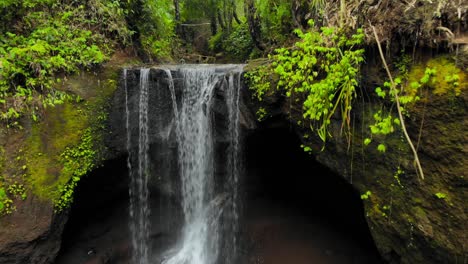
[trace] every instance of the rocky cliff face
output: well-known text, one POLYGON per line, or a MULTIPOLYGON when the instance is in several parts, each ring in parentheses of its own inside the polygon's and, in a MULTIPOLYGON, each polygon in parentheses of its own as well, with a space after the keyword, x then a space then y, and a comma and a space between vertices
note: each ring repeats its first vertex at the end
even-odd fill
POLYGON ((41 201, 34 196, 25 200, 17 209, 13 214, 3 217, 1 221, 0 238, 0 263, 16 264, 31 263, 52 263, 59 250, 61 241, 61 235, 65 224, 67 220, 67 214, 54 214, 52 205, 48 202, 41 201))
MULTIPOLYGON (((151 171, 158 175, 157 180, 151 183, 155 190, 168 194, 177 193, 169 175, 177 174, 177 151, 175 139, 175 125, 173 115, 173 106, 167 70, 160 68, 151 68, 149 75, 150 90, 148 99, 150 103, 148 111, 149 120, 148 135, 152 165, 151 171), (168 155, 174 158, 167 159, 168 155)), ((129 124, 131 137, 129 146, 138 146, 138 109, 140 68, 126 70, 126 72, 121 74, 120 85, 113 97, 112 107, 109 114, 108 125, 110 134, 106 139, 108 160, 127 152, 127 133, 126 124, 127 114, 129 114, 129 124)), ((215 148, 219 151, 223 151, 227 144, 228 114, 226 103, 226 92, 221 84, 214 89, 213 105, 206 111, 211 111, 213 116, 215 148)), ((239 108, 241 109, 240 122, 243 130, 251 129, 256 126, 254 117, 242 99, 239 108)), ((171 69, 171 74, 174 85, 175 98, 181 99, 181 84, 183 80, 180 72, 171 69)), ((247 89, 243 88, 243 97, 247 96, 247 89)), ((224 164, 217 164, 217 167, 222 168, 224 164)), ((180 107, 179 99, 176 104, 180 107)))
POLYGON ((0 217, 0 263, 29 263, 40 264, 53 262, 60 248, 62 233, 68 218, 68 208, 58 209, 57 204, 65 198, 66 186, 71 183, 76 176, 75 171, 83 169, 85 164, 73 168, 67 162, 68 158, 62 153, 70 153, 71 149, 78 150, 77 154, 91 153, 93 166, 98 166, 103 148, 102 139, 102 120, 106 117, 107 102, 116 87, 115 77, 117 73, 111 66, 102 71, 94 73, 82 73, 64 82, 60 88, 80 96, 82 100, 73 101, 35 112, 41 118, 36 122, 25 116, 16 128, 0 128, 0 186, 4 188, 11 202, 7 214, 0 217), (84 148, 83 139, 87 130, 92 131, 91 136, 91 144, 84 148))
MULTIPOLYGON (((372 94, 377 83, 383 83, 376 73, 376 66, 369 65, 363 72, 364 79, 361 92, 353 105, 352 135, 349 141, 341 133, 341 121, 338 116, 333 120, 330 131, 332 138, 326 145, 324 151, 320 151, 323 144, 317 136, 305 136, 314 134, 309 128, 297 124, 302 120, 301 106, 278 93, 267 96, 261 106, 266 109, 270 117, 279 116, 290 121, 291 125, 303 139, 303 143, 312 147, 312 153, 316 159, 343 177, 362 194, 370 192, 369 197, 362 197, 367 221, 376 244, 383 257, 390 263, 463 263, 467 256, 466 224, 467 220, 465 202, 467 198, 465 172, 468 168, 465 161, 467 145, 466 117, 467 83, 461 83, 462 91, 458 96, 436 92, 440 87, 426 92, 424 99, 410 108, 410 116, 406 118, 407 126, 412 140, 416 143, 426 179, 421 180, 416 173, 411 152, 400 131, 384 139, 388 149, 384 154, 376 150, 376 142, 364 147, 363 142, 365 138, 371 137, 369 127, 374 121, 372 116, 381 105, 372 94)), ((260 106, 258 102, 250 102, 251 108, 256 111, 260 106)))
MULTIPOLYGON (((465 202, 467 198, 465 172, 468 168, 465 161, 467 131, 466 108, 467 92, 464 88, 459 96, 429 93, 425 99, 410 109, 411 116, 406 121, 413 142, 419 141, 418 148, 426 179, 421 181, 414 171, 413 158, 405 142, 398 133, 386 138, 387 150, 385 154, 379 153, 372 144, 364 148, 362 141, 369 136, 368 127, 373 121, 372 114, 379 106, 370 94, 373 88, 373 67, 366 68, 363 76, 368 76, 363 83, 364 90, 355 101, 353 108, 353 133, 351 142, 340 135, 341 123, 338 118, 331 124, 332 141, 328 142, 324 151, 320 151, 322 144, 318 138, 313 137, 303 138, 303 142, 312 146, 315 158, 343 177, 361 193, 372 192, 363 202, 368 223, 375 242, 381 253, 390 263, 462 263, 466 258, 466 218, 465 202)), ((66 214, 56 214, 50 201, 42 199, 31 191, 25 201, 18 201, 17 210, 8 216, 0 218, 0 263, 51 263, 59 249, 63 227, 67 219, 66 214)), ((298 135, 311 134, 310 129, 296 124, 301 118, 300 107, 278 94, 272 95, 261 104, 252 100, 247 87, 244 87, 241 107, 241 123, 244 134, 256 128, 255 113, 260 106, 266 107, 269 115, 287 120, 298 135)), ((120 84, 112 95, 106 96, 113 99, 106 125, 108 133, 104 136, 106 149, 103 155, 108 161, 126 155, 126 120, 125 88, 120 70, 120 84)), ((172 109, 169 90, 162 90, 150 95, 158 103, 150 106, 153 128, 149 130, 153 139, 151 152, 152 158, 161 160, 161 155, 172 155, 175 143, 162 140, 170 133, 170 117, 156 113, 170 113, 172 109)), ((36 136, 44 145, 44 152, 53 143, 49 137, 58 138, 69 129, 77 128, 72 125, 51 136, 51 124, 63 128, 64 120, 70 117, 67 111, 58 112, 53 118, 58 122, 47 122, 47 115, 41 126, 49 127, 36 136)), ((127 101, 132 102, 138 101, 137 90, 139 71, 128 69, 127 74, 127 101)), ((217 88, 212 111, 216 119, 221 120, 227 118, 223 90, 217 88)), ((157 85, 168 86, 165 70, 151 69, 150 79, 157 85)), ((3 143, 27 142, 28 132, 16 137, 11 132, 2 134, 3 143)), ((152 183, 154 190, 169 194, 174 192, 171 183, 157 180, 152 183)), ((223 147, 223 122, 217 122, 221 126, 215 130, 219 148, 223 147)), ((48 173, 56 173, 56 166, 49 166, 48 173)), ((175 89, 176 95, 178 78, 174 74, 175 89)), ((25 131, 33 131, 32 126, 25 126, 25 131)), ((10 148, 19 149, 23 147, 11 144, 10 148)), ((5 171, 14 173, 15 169, 11 168, 5 171)), ((138 122, 133 116, 129 122, 138 122)), ((12 153, 7 161, 15 158, 12 153)), ((169 167, 174 164, 164 164, 169 167)), ((90 124, 83 124, 84 128, 90 124)))

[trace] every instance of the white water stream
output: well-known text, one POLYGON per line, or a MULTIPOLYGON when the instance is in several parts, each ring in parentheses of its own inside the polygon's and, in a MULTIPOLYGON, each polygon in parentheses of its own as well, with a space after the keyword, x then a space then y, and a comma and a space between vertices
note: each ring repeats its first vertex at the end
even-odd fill
MULTIPOLYGON (((132 156, 129 154, 127 165, 129 169, 130 179, 130 185, 129 189, 130 199, 130 228, 132 236, 132 246, 133 250, 132 261, 136 264, 149 264, 149 243, 150 225, 149 221, 150 211, 148 200, 149 196, 148 184, 149 176, 148 141, 148 98, 149 88, 148 77, 151 69, 140 69, 140 86, 138 114, 139 118, 138 152, 137 160, 138 166, 136 172, 132 165, 132 156)), ((131 153, 131 130, 129 126, 128 95, 128 88, 125 84, 127 120, 126 118, 127 140, 127 145, 128 153, 131 153)))
MULTIPOLYGON (((180 200, 184 218, 184 225, 179 242, 167 257, 163 264, 215 264, 221 262, 225 264, 235 263, 239 228, 238 222, 239 216, 238 189, 240 169, 239 124, 239 107, 242 66, 232 65, 219 66, 195 65, 163 69, 168 79, 173 112, 173 123, 177 145, 177 154, 180 183, 180 200), (227 113, 227 128, 228 148, 222 157, 215 157, 214 116, 212 110, 216 88, 224 91, 227 113), (223 186, 215 186, 215 161, 226 164, 223 186), (181 98, 176 98, 172 69, 182 79, 181 98)), ((148 154, 149 145, 148 132, 148 100, 150 92, 148 82, 149 69, 141 69, 140 74, 138 155, 137 159, 138 169, 135 173, 130 157, 128 163, 131 179, 130 194, 131 200, 130 211, 133 253, 133 264, 151 264, 149 248, 149 232, 148 180, 150 176, 148 154)), ((128 106, 128 91, 125 85, 127 120, 127 148, 131 154, 131 147, 128 106)), ((124 71, 125 79, 128 72, 124 71)))

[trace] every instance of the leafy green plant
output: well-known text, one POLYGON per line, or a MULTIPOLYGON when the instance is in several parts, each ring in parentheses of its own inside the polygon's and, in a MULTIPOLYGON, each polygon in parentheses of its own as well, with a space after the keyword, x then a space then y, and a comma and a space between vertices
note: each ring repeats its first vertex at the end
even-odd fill
POLYGON ((262 66, 246 75, 256 98, 261 101, 263 96, 271 89, 270 79, 272 74, 279 76, 278 87, 284 90, 287 97, 295 95, 299 97, 306 96, 303 105, 303 117, 311 121, 311 129, 316 132, 324 143, 329 136, 328 127, 331 122, 331 118, 339 109, 342 120, 342 128, 345 132, 349 132, 353 97, 356 97, 356 88, 359 82, 359 68, 364 59, 364 49, 359 48, 364 38, 363 30, 359 29, 352 34, 348 34, 344 29, 329 27, 323 27, 319 30, 314 29, 314 21, 309 21, 311 29, 305 33, 300 30, 295 31, 300 39, 293 47, 276 49, 276 54, 269 58, 274 62, 269 66, 262 66))
POLYGON ((106 58, 105 54, 97 44, 101 41, 89 30, 74 27, 73 11, 58 12, 51 18, 43 11, 28 13, 24 19, 36 25, 28 34, 18 34, 7 32, 0 42, 0 120, 9 121, 17 119, 23 115, 32 113, 33 119, 37 119, 35 111, 38 107, 54 106, 74 97, 53 88, 56 82, 55 75, 63 73, 73 73, 83 67, 85 68, 103 62, 106 58))
POLYGON ((258 121, 262 121, 266 118, 267 114, 267 112, 265 108, 261 107, 257 110, 256 114, 257 118, 258 121))
POLYGON ((137 1, 93 0, 81 2, 75 1, 27 0, 29 1, 0 1, 2 20, 0 28, 0 122, 8 127, 20 127, 19 118, 29 115, 35 122, 40 118, 43 108, 58 105, 68 100, 77 100, 76 97, 59 88, 62 77, 84 69, 88 70, 106 61, 113 50, 118 46, 124 46, 136 41, 136 46, 150 57, 164 57, 169 55, 173 33, 173 19, 171 13, 172 1, 167 0, 159 1, 153 0, 137 1))
POLYGON ((457 74, 456 73, 449 75, 445 76, 444 80, 450 85, 448 86, 452 86, 454 91, 455 91, 455 95, 458 96, 461 94, 461 90, 459 89, 460 83, 460 76, 457 74))
POLYGON ((369 197, 372 195, 371 191, 367 190, 369 191, 367 191, 363 194, 360 196, 362 200, 366 200, 370 198, 369 197))
POLYGON ((24 185, 16 182, 15 183, 8 185, 7 189, 8 193, 9 193, 15 197, 19 197, 23 200, 25 200, 27 197, 26 189, 24 185))
POLYGON ((301 147, 302 148, 304 152, 309 153, 313 152, 312 151, 312 148, 309 146, 302 144, 301 147))
MULTIPOLYGON (((405 107, 420 100, 418 93, 420 89, 429 83, 433 82, 433 78, 436 73, 436 70, 431 68, 426 68, 424 74, 420 80, 409 83, 408 78, 408 71, 407 66, 400 66, 400 75, 394 79, 395 87, 391 87, 391 82, 385 82, 383 87, 377 87, 375 90, 376 95, 380 98, 385 101, 395 102, 395 94, 398 95, 400 107, 403 115, 408 116, 409 114, 405 107)), ((387 110, 385 114, 382 109, 373 114, 374 124, 369 126, 371 133, 373 137, 379 136, 381 139, 390 134, 396 131, 396 128, 401 127, 401 121, 399 117, 394 117, 391 110, 387 110)), ((380 142, 377 147, 378 152, 386 152, 386 146, 384 142, 380 142)), ((369 145, 373 139, 367 137, 364 141, 364 145, 369 145)))
POLYGON ((359 73, 360 65, 364 60, 364 49, 357 48, 363 42, 364 36, 363 31, 359 29, 349 37, 343 29, 328 27, 323 27, 318 31, 313 29, 313 23, 311 20, 310 24, 312 28, 309 32, 295 31, 301 39, 292 49, 281 48, 276 50, 277 54, 273 58, 274 72, 279 75, 278 85, 286 90, 286 96, 290 97, 294 93, 305 94, 306 98, 303 104, 303 116, 317 124, 311 129, 316 131, 324 143, 329 135, 327 128, 331 118, 339 108, 341 113, 342 123, 342 128, 348 131, 350 124, 350 114, 352 107, 352 101, 356 94, 356 88, 359 82, 359 73))
POLYGON ((175 25, 172 13, 172 0, 146 0, 144 1, 125 1, 127 13, 126 18, 129 24, 129 28, 136 32, 138 37, 137 41, 141 44, 142 51, 147 55, 149 59, 157 58, 161 59, 169 56, 174 37, 174 27, 175 25))
POLYGON ((8 197, 6 192, 4 188, 0 187, 0 215, 10 214, 15 209, 13 205, 13 201, 8 197))
POLYGON ((393 176, 396 181, 399 187, 400 186, 401 188, 405 188, 404 187, 401 182, 400 177, 402 174, 403 176, 404 171, 402 170, 400 166, 398 166, 396 171, 393 176))
POLYGON ((243 23, 234 27, 234 28, 227 38, 224 40, 222 45, 224 50, 234 58, 244 61, 248 58, 250 54, 254 47, 249 31, 248 24, 244 22, 243 23))
POLYGON ((271 75, 271 69, 267 66, 259 66, 253 70, 246 72, 244 75, 247 80, 249 84, 249 89, 253 91, 253 95, 258 101, 262 101, 264 97, 271 89, 271 85, 270 81, 271 75))
POLYGON ((447 194, 439 192, 435 193, 435 196, 439 199, 446 199, 447 198, 447 194))
POLYGON ((84 131, 80 145, 73 147, 67 147, 60 157, 64 167, 62 173, 71 175, 69 182, 59 187, 57 191, 61 194, 58 199, 54 201, 55 205, 55 210, 59 212, 68 207, 72 203, 74 190, 78 183, 81 177, 93 169, 95 165, 96 155, 96 151, 94 150, 92 130, 89 128, 84 131))

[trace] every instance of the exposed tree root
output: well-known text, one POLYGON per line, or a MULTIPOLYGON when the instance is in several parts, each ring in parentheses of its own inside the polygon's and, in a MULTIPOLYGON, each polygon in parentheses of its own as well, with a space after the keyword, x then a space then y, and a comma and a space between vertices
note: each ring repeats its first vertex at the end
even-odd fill
POLYGON ((424 179, 424 175, 417 151, 415 148, 407 131, 404 120, 400 105, 400 102, 397 90, 391 73, 386 62, 380 43, 378 35, 375 28, 371 25, 377 44, 378 48, 382 61, 387 73, 391 83, 390 89, 394 91, 393 92, 401 125, 402 130, 409 145, 414 155, 414 161, 417 168, 418 173, 422 180, 424 179))

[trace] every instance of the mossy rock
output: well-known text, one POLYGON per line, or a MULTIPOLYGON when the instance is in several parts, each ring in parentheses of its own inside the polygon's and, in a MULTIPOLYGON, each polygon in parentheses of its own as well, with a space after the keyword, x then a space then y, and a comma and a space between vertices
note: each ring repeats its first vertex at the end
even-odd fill
POLYGON ((451 58, 446 56, 434 58, 424 63, 418 64, 412 67, 408 74, 408 83, 417 82, 424 76, 425 70, 427 68, 431 68, 436 70, 435 76, 429 84, 433 93, 440 96, 445 95, 459 96, 462 92, 468 88, 468 77, 467 73, 457 66, 455 61, 451 58))
POLYGON ((118 73, 115 67, 106 67, 102 71, 92 72, 83 72, 64 81, 57 89, 76 95, 81 99, 74 101, 68 101, 61 105, 47 108, 41 113, 41 118, 36 122, 26 117, 21 121, 23 129, 4 129, 0 137, 4 139, 5 144, 0 149, 6 148, 6 151, 0 152, 0 171, 5 179, 4 184, 8 186, 8 182, 18 181, 26 186, 27 191, 42 200, 57 203, 61 198, 67 185, 75 181, 84 174, 82 168, 66 168, 70 166, 65 155, 74 151, 87 155, 87 157, 76 154, 74 158, 88 170, 99 164, 104 150, 102 139, 104 130, 104 123, 107 117, 107 110, 111 97, 117 86, 118 73), (87 144, 85 150, 83 145, 87 130, 92 138, 92 144, 87 144), (83 162, 86 158, 89 162, 83 162), (93 163, 91 167, 89 160, 93 163))

